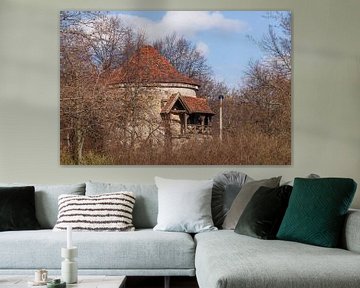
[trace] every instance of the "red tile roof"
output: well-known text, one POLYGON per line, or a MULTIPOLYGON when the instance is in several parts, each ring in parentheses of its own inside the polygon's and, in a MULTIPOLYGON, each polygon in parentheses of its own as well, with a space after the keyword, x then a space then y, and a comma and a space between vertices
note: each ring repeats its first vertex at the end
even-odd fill
POLYGON ((195 97, 189 96, 182 96, 178 93, 179 94, 174 94, 170 96, 169 100, 168 100, 163 108, 162 107, 161 113, 165 113, 165 114, 169 113, 178 99, 181 103, 189 114, 198 113, 206 114, 210 114, 214 115, 215 114, 211 109, 208 104, 207 100, 204 98, 195 97))
POLYGON ((195 97, 187 96, 180 96, 180 98, 187 107, 190 114, 195 113, 200 113, 215 114, 211 109, 208 104, 207 100, 204 98, 195 97))
POLYGON ((180 83, 200 86, 198 82, 182 74, 163 56, 152 46, 147 45, 142 47, 121 67, 113 72, 109 84, 138 83, 180 83))

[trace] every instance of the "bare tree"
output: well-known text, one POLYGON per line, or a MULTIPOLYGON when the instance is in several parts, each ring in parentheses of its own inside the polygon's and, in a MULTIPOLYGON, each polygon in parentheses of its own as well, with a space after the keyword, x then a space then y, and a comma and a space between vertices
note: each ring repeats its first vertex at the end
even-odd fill
POLYGON ((60 18, 65 22, 61 22, 60 45, 60 81, 61 85, 60 100, 60 107, 62 150, 66 152, 75 164, 80 164, 82 160, 83 150, 87 143, 91 147, 102 147, 105 131, 109 125, 108 121, 118 121, 107 109, 111 104, 112 98, 105 93, 108 88, 108 81, 111 70, 127 59, 131 49, 140 43, 143 35, 135 34, 130 28, 122 26, 118 19, 104 15, 103 13, 62 11, 60 18))
POLYGON ((104 71, 115 69, 122 65, 144 42, 144 35, 140 32, 136 33, 133 29, 123 24, 120 18, 115 16, 102 17, 102 18, 95 22, 91 30, 88 34, 89 44, 91 48, 91 52, 93 55, 93 60, 99 68, 104 71))
POLYGON ((102 11, 89 11, 69 10, 65 10, 60 12, 60 29, 61 33, 65 32, 70 33, 75 33, 83 31, 87 27, 92 27, 95 21, 106 16, 108 12, 102 11))
POLYGON ((207 64, 207 60, 205 56, 199 52, 194 44, 188 40, 183 37, 180 37, 175 33, 167 36, 163 39, 155 41, 153 45, 163 56, 167 58, 174 67, 180 72, 191 78, 200 80, 211 75, 212 73, 210 66, 207 64))
POLYGON ((231 92, 230 88, 227 86, 225 82, 221 82, 217 81, 214 77, 205 77, 201 79, 201 85, 199 91, 199 95, 204 96, 211 100, 217 101, 219 96, 220 95, 229 96, 231 92))
POLYGON ((266 17, 273 19, 278 23, 275 25, 269 25, 267 34, 263 38, 259 40, 251 39, 267 54, 267 59, 263 64, 276 71, 277 73, 289 78, 291 75, 291 70, 292 66, 291 63, 292 41, 291 26, 292 20, 290 12, 269 12, 266 17))
POLYGON ((212 106, 216 105, 216 102, 219 95, 228 95, 230 90, 224 82, 220 82, 215 79, 211 67, 207 64, 207 59, 196 47, 191 41, 179 36, 175 33, 167 36, 162 39, 155 41, 153 45, 164 57, 168 59, 173 66, 180 72, 188 77, 193 78, 199 81, 200 85, 198 93, 199 96, 208 98, 213 104, 212 106))
POLYGON ((145 35, 141 32, 135 32, 130 27, 126 27, 117 17, 100 13, 63 11, 61 15, 61 30, 60 57, 61 95, 60 99, 61 131, 61 145, 62 153, 68 156, 74 164, 81 164, 85 149, 95 149, 107 156, 111 152, 119 158, 124 156, 131 157, 132 151, 155 145, 160 139, 161 127, 159 110, 160 106, 157 92, 155 87, 146 81, 147 77, 139 66, 127 62, 144 43, 145 35), (112 75, 118 71, 123 72, 127 79, 117 85, 111 82, 112 75))
POLYGON ((254 62, 250 62, 246 74, 243 87, 236 93, 247 103, 246 105, 252 107, 253 112, 249 114, 250 119, 248 121, 261 128, 265 132, 270 134, 277 133, 283 134, 290 138, 291 124, 291 12, 282 12, 267 15, 276 20, 278 24, 274 26, 269 26, 267 34, 260 40, 254 40, 257 45, 265 52, 267 58, 254 62))
POLYGON ((103 89, 101 82, 101 75, 99 71, 92 61, 92 57, 90 53, 86 42, 79 33, 73 33, 66 35, 61 35, 60 78, 60 105, 61 131, 62 143, 69 153, 74 162, 78 164, 81 162, 83 148, 86 136, 94 132, 96 124, 96 112, 101 106, 101 97, 103 89))

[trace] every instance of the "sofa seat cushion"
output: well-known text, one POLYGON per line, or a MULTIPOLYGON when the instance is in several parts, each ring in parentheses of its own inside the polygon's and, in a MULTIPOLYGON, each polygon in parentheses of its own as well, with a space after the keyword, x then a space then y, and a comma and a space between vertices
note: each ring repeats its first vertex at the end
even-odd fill
MULTIPOLYGON (((194 261, 195 245, 191 236, 185 233, 152 231, 152 229, 146 229, 130 232, 73 232, 73 244, 78 247, 78 255, 77 260, 79 270, 88 269, 115 269, 120 270, 133 269, 194 269, 194 261)), ((35 270, 40 268, 53 269, 60 269, 62 259, 60 254, 61 252, 61 247, 66 247, 66 232, 60 232, 49 230, 32 230, 30 231, 2 232, 0 239, 0 269, 31 269, 35 270)))
POLYGON ((195 266, 198 283, 200 288, 251 288, 269 287, 280 288, 300 288, 309 287, 316 288, 320 287, 335 288, 357 287, 360 282, 360 254, 341 249, 319 247, 295 242, 276 240, 263 240, 243 235, 240 235, 228 230, 221 230, 212 232, 202 233, 195 236, 196 248, 195 266))

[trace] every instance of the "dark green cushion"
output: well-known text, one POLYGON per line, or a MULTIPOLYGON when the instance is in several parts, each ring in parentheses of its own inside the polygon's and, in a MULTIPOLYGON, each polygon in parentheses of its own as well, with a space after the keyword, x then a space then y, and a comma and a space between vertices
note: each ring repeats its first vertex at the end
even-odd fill
POLYGON ((286 210, 292 189, 291 186, 286 185, 276 188, 260 187, 255 193, 247 205, 238 222, 234 231, 239 234, 245 235, 257 238, 266 239, 275 239, 278 230, 286 210))
POLYGON ((295 241, 319 246, 330 247, 336 247, 338 246, 344 219, 356 191, 356 184, 352 179, 344 178, 323 178, 313 179, 295 178, 293 189, 285 215, 277 234, 277 238, 283 240, 295 241))
POLYGON ((35 190, 33 186, 27 186, 25 187, 0 187, 0 231, 21 230, 26 230, 39 229, 40 226, 36 218, 35 211, 35 190))

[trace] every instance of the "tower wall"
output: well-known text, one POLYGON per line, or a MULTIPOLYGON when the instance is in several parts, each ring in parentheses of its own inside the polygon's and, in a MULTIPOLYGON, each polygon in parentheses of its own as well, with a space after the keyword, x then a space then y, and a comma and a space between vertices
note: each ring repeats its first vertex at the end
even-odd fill
MULTIPOLYGON (((145 121, 142 128, 137 130, 137 136, 141 135, 145 140, 151 133, 152 137, 156 137, 158 143, 162 142, 164 138, 164 127, 160 128, 157 132, 150 132, 154 129, 163 121, 160 113, 163 106, 170 97, 171 95, 179 93, 184 96, 197 97, 196 93, 199 87, 196 85, 177 83, 157 83, 150 85, 135 85, 126 87, 120 84, 116 85, 111 85, 112 91, 119 96, 128 94, 129 92, 133 96, 139 97, 145 104, 146 110, 144 113, 143 118, 145 121)), ((177 115, 171 115, 171 130, 174 135, 180 134, 181 124, 180 117, 177 115)))
MULTIPOLYGON (((140 89, 145 92, 154 97, 150 97, 157 102, 155 106, 157 111, 153 111, 158 113, 160 118, 160 113, 162 106, 162 101, 169 99, 170 96, 174 94, 179 93, 184 96, 197 97, 196 93, 198 89, 198 86, 194 85, 178 83, 156 83, 156 84, 138 87, 132 89, 140 89)), ((113 85, 112 88, 117 88, 120 93, 125 93, 130 88, 126 88, 122 85, 113 85)))

